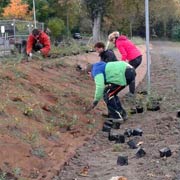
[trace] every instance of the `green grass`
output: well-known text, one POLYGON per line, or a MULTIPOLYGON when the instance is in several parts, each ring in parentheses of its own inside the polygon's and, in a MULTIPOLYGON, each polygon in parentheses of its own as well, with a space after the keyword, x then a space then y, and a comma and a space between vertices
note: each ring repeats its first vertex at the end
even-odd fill
POLYGON ((145 44, 145 40, 143 38, 139 37, 132 37, 131 41, 132 40, 136 45, 141 45, 145 44))

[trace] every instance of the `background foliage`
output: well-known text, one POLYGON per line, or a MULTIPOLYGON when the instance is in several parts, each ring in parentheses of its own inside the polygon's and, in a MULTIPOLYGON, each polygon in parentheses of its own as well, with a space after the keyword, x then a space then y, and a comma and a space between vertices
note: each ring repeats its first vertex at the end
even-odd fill
MULTIPOLYGON (((58 24, 61 24, 61 30, 59 31, 59 35, 66 34, 64 35, 70 36, 74 32, 79 32, 87 34, 92 34, 94 26, 95 25, 97 16, 100 15, 101 17, 99 24, 99 26, 95 27, 101 33, 101 37, 106 36, 111 32, 115 30, 119 30, 120 32, 129 36, 138 36, 145 37, 145 7, 144 0, 101 0, 97 1, 93 0, 35 0, 36 4, 36 13, 38 21, 45 22, 46 26, 51 25, 53 33, 52 34, 56 39, 58 35, 58 30, 56 23, 52 23, 56 19, 58 24)), ((151 35, 157 34, 156 35, 157 38, 171 38, 179 40, 178 36, 180 23, 180 0, 149 0, 150 8, 150 27, 151 35)), ((22 19, 28 19, 30 15, 31 20, 33 17, 31 12, 33 7, 32 0, 19 0, 25 6, 29 9, 24 9, 23 16, 17 17, 14 14, 14 17, 22 19)), ((12 18, 12 15, 10 16, 7 15, 7 8, 10 8, 10 3, 17 0, 0 0, 0 10, 1 18, 12 18)), ((17 9, 20 10, 21 8, 17 9)))

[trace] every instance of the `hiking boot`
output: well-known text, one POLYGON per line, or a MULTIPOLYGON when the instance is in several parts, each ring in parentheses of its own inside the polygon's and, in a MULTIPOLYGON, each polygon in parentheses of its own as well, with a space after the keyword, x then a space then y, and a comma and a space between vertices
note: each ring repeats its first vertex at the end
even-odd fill
POLYGON ((114 123, 123 123, 124 121, 124 119, 122 118, 118 118, 109 117, 105 118, 106 121, 110 121, 114 123))
POLYGON ((128 116, 125 110, 124 109, 121 111, 121 115, 125 122, 128 118, 128 116))

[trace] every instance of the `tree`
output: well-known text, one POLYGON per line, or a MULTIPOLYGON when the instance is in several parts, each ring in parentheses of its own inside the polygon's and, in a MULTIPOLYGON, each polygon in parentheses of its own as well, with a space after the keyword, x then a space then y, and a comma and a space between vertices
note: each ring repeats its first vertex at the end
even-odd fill
POLYGON ((4 1, 0 1, 0 16, 2 14, 3 10, 3 8, 7 6, 9 4, 10 0, 2 0, 4 1))
POLYGON ((93 26, 92 33, 93 31, 93 41, 96 42, 100 40, 101 31, 101 27, 103 16, 105 15, 108 8, 112 2, 111 0, 84 0, 84 2, 86 6, 90 16, 92 20, 93 26))
POLYGON ((49 20, 48 25, 48 26, 50 29, 54 38, 58 38, 59 35, 65 30, 65 26, 63 21, 61 19, 57 18, 53 18, 49 20))
POLYGON ((167 25, 170 20, 172 24, 174 22, 178 19, 179 19, 180 13, 180 2, 176 0, 170 0, 172 1, 164 0, 151 0, 150 3, 150 11, 151 17, 150 15, 151 23, 152 23, 151 26, 154 26, 155 29, 156 25, 162 23, 163 27, 163 36, 166 37, 167 37, 167 25))
POLYGON ((30 13, 28 9, 28 7, 29 5, 24 3, 23 4, 21 0, 11 0, 8 6, 3 9, 3 17, 10 19, 25 19, 29 18, 30 13))

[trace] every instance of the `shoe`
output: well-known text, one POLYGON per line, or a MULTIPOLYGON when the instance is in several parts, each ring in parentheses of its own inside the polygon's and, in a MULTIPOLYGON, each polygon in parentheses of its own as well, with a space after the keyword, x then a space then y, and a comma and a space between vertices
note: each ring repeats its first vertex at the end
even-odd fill
POLYGON ((104 119, 107 121, 111 121, 113 123, 123 123, 124 121, 124 119, 122 118, 118 118, 108 117, 104 119))
POLYGON ((125 122, 128 118, 128 116, 125 110, 124 109, 121 111, 121 115, 125 122))

